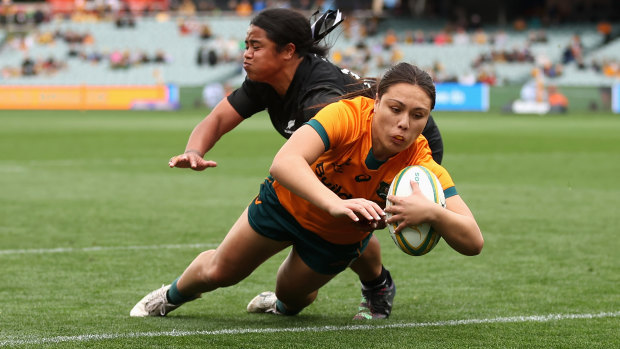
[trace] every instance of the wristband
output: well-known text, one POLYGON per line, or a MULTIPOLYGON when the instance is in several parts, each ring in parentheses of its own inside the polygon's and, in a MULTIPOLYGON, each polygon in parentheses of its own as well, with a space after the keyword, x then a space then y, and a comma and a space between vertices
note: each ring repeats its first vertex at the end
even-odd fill
POLYGON ((191 149, 184 151, 184 154, 193 153, 199 155, 200 157, 204 157, 203 156, 199 151, 191 149))

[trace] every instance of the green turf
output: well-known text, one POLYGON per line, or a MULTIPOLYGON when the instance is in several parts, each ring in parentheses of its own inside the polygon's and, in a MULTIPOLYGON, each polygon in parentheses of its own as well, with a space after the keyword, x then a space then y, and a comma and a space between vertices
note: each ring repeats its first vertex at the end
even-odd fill
POLYGON ((182 112, 0 112, 0 346, 94 348, 230 347, 235 348, 435 348, 500 347, 607 348, 620 347, 620 244, 618 238, 620 195, 620 115, 585 114, 551 117, 463 113, 435 113, 446 144, 444 163, 453 176, 458 189, 478 219, 486 241, 481 256, 463 257, 442 242, 427 256, 411 257, 397 250, 386 231, 378 231, 385 265, 391 270, 398 289, 392 316, 387 321, 355 322, 351 320, 359 301, 359 284, 354 274, 347 270, 322 289, 316 302, 295 318, 247 314, 244 307, 255 294, 274 287, 276 269, 286 254, 276 255, 240 284, 213 292, 163 318, 134 319, 128 316, 130 308, 147 292, 173 280, 201 250, 216 246, 254 195, 282 141, 264 115, 250 119, 220 141, 207 158, 218 161, 219 167, 202 172, 167 168, 168 158, 181 152, 193 127, 204 115, 190 109, 182 112), (557 320, 544 317, 557 314, 557 320))

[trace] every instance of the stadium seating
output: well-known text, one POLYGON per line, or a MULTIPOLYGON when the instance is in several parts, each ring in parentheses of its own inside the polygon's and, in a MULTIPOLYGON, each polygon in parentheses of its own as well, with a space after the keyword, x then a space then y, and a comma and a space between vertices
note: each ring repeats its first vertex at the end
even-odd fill
MULTIPOLYGON (((164 52, 168 62, 160 64, 151 63, 135 65, 124 69, 112 69, 106 59, 97 63, 78 57, 69 57, 68 53, 72 46, 58 39, 54 45, 33 44, 27 52, 6 48, 0 51, 2 66, 19 67, 26 56, 39 61, 51 57, 66 63, 66 67, 55 73, 6 78, 0 82, 4 84, 49 84, 56 85, 89 84, 111 85, 116 84, 137 84, 172 83, 182 86, 203 86, 209 83, 234 78, 238 81, 243 74, 239 61, 241 48, 230 55, 238 59, 210 65, 200 65, 196 63, 198 50, 201 46, 221 48, 220 40, 235 40, 241 45, 248 24, 249 18, 229 16, 177 18, 162 21, 152 17, 139 17, 135 19, 135 27, 118 28, 112 21, 90 22, 73 22, 69 20, 57 20, 39 25, 38 32, 72 31, 91 34, 94 39, 94 44, 78 46, 77 51, 86 56, 96 53, 106 56, 114 51, 127 51, 132 55, 140 53, 152 57, 158 52, 164 52), (209 25, 213 37, 205 40, 199 37, 194 29, 201 25, 209 25), (180 34, 179 25, 181 21, 195 31, 185 35, 180 34)), ((429 69, 436 63, 440 63, 446 76, 458 77, 476 70, 472 65, 478 57, 500 48, 491 43, 462 45, 450 44, 439 46, 432 43, 406 43, 402 37, 406 32, 420 29, 427 33, 440 31, 445 23, 428 20, 412 20, 390 19, 381 22, 375 35, 362 40, 371 52, 367 70, 363 73, 368 76, 379 76, 390 61, 395 50, 400 51, 402 59, 429 69), (384 34, 391 28, 401 36, 395 46, 390 49, 381 48, 384 34)), ((498 84, 522 83, 529 79, 537 60, 545 59, 554 62, 560 62, 564 51, 575 32, 581 36, 587 63, 607 57, 617 57, 620 50, 620 41, 616 40, 607 45, 602 45, 602 37, 597 33, 594 25, 575 25, 545 29, 547 42, 528 44, 528 32, 506 31, 508 38, 502 49, 523 48, 528 47, 535 62, 493 62, 484 66, 496 75, 498 84)), ((552 80, 559 85, 594 86, 611 84, 616 80, 587 69, 579 69, 572 63, 565 67, 563 75, 552 80)), ((336 50, 345 52, 359 43, 337 32, 330 35, 330 41, 333 45, 332 53, 336 50)), ((499 28, 486 26, 485 30, 490 38, 499 28)), ((5 34, 0 31, 0 43, 5 34)))
MULTIPOLYGON (((96 52, 107 55, 114 51, 127 51, 132 54, 142 52, 151 57, 159 51, 164 52, 170 61, 164 64, 145 64, 132 66, 126 69, 111 69, 106 58, 97 64, 78 57, 69 57, 68 53, 72 46, 57 39, 54 45, 33 45, 26 53, 16 50, 3 50, 0 55, 3 66, 19 67, 26 56, 36 60, 43 60, 51 57, 66 62, 67 68, 52 75, 25 76, 2 81, 6 84, 50 84, 54 85, 95 84, 111 85, 116 84, 150 84, 161 82, 195 86, 202 85, 228 78, 240 73, 241 69, 239 62, 220 63, 214 66, 198 66, 196 62, 197 48, 214 40, 201 40, 195 35, 180 35, 176 20, 160 22, 152 18, 137 18, 135 28, 117 28, 113 22, 91 22, 77 23, 69 21, 55 21, 41 25, 38 29, 38 33, 59 31, 63 32, 72 31, 80 33, 90 33, 94 38, 94 45, 78 45, 77 50, 86 55, 96 52)), ((221 36, 243 38, 247 24, 247 19, 221 17, 208 19, 213 29, 214 37, 221 36)))

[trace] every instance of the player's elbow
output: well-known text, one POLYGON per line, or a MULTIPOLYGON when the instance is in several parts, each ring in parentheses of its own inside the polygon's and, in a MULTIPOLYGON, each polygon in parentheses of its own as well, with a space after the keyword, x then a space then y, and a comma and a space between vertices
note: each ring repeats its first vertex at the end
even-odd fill
POLYGON ((460 252, 463 254, 469 256, 475 256, 480 254, 482 250, 484 244, 484 240, 482 236, 480 235, 474 239, 470 240, 466 247, 460 252))
POLYGON ((283 164, 283 160, 279 157, 276 156, 269 169, 269 173, 274 179, 279 180, 284 170, 285 172, 287 167, 283 164))

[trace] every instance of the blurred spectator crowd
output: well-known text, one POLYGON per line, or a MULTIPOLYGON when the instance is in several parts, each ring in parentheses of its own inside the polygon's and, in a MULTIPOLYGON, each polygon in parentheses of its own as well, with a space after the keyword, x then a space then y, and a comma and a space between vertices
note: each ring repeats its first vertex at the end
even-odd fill
MULTIPOLYGON (((240 61, 244 48, 243 37, 224 38, 215 34, 208 17, 200 14, 215 16, 224 11, 245 18, 267 7, 279 6, 292 7, 307 11, 318 8, 325 9, 334 7, 335 1, 263 1, 235 0, 227 1, 223 7, 210 0, 170 0, 168 8, 161 8, 155 1, 137 9, 120 0, 103 0, 99 1, 76 1, 72 12, 54 13, 44 6, 24 6, 6 1, 0 5, 0 29, 13 26, 30 28, 8 31, 0 45, 0 49, 23 51, 23 59, 20 66, 2 66, 2 78, 44 74, 51 75, 67 69, 67 62, 73 58, 94 64, 107 64, 110 69, 125 69, 146 64, 165 64, 173 62, 174 58, 162 48, 151 54, 139 49, 108 48, 104 50, 94 47, 98 39, 89 31, 62 30, 42 31, 36 28, 42 23, 57 21, 86 22, 112 22, 118 30, 139 30, 137 20, 141 17, 152 17, 159 21, 176 21, 179 37, 197 37, 195 62, 197 66, 211 67, 220 64, 240 61), (54 45, 60 41, 70 46, 65 57, 33 58, 28 51, 35 45, 54 45)), ((528 29, 528 24, 522 19, 515 20, 510 28, 486 29, 479 16, 472 15, 467 21, 450 21, 444 26, 430 29, 414 27, 400 30, 382 28, 380 18, 371 16, 361 17, 347 16, 341 32, 346 44, 334 44, 329 57, 334 63, 364 76, 370 76, 396 62, 408 59, 409 48, 427 50, 433 47, 481 47, 480 53, 468 63, 469 68, 458 75, 446 68, 447 64, 441 57, 422 67, 432 75, 436 82, 457 82, 469 84, 479 82, 495 85, 502 82, 495 69, 497 65, 527 64, 550 79, 564 75, 566 65, 573 64, 582 69, 590 69, 604 76, 620 77, 620 57, 598 60, 585 61, 585 49, 579 33, 575 33, 565 45, 559 59, 533 52, 532 45, 548 45, 550 41, 547 30, 538 25, 528 29), (517 44, 511 43, 511 37, 515 32, 525 36, 526 40, 517 44)), ((613 29, 610 22, 600 21, 593 25, 607 43, 613 39, 613 29)))

